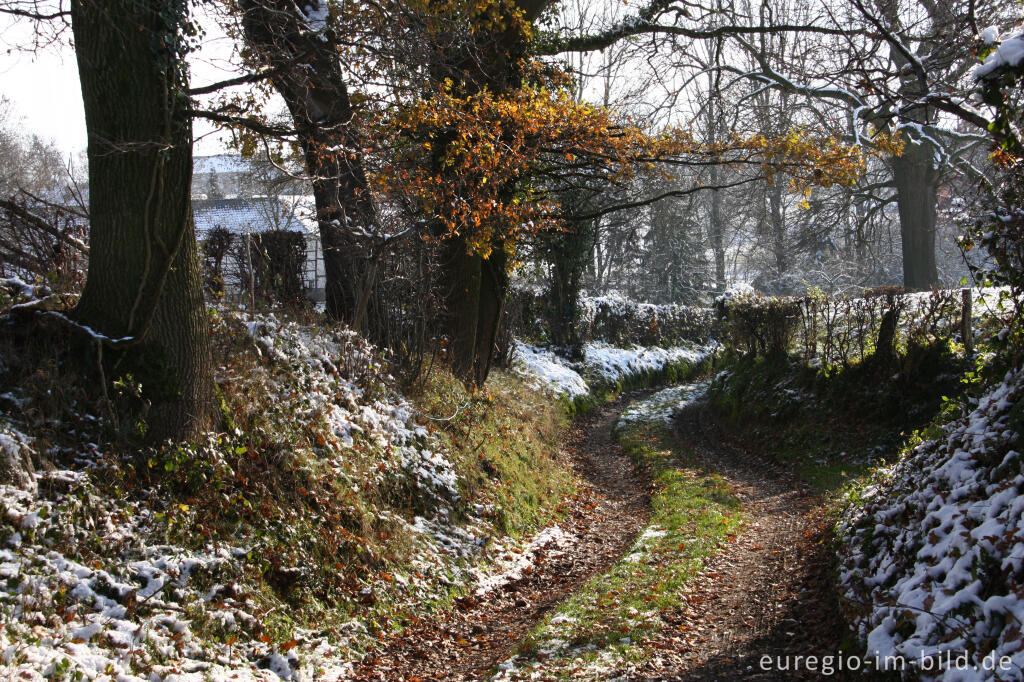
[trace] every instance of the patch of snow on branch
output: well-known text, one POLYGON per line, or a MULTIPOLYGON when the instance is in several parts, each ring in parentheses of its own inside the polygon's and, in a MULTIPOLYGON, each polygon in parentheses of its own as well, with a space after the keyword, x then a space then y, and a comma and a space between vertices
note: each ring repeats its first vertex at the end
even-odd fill
POLYGON ((1024 62, 1024 28, 1018 27, 1009 33, 997 39, 994 34, 993 27, 988 27, 982 36, 986 44, 993 45, 998 41, 998 45, 986 58, 983 63, 975 67, 973 74, 977 81, 991 76, 1005 68, 1016 68, 1024 62))

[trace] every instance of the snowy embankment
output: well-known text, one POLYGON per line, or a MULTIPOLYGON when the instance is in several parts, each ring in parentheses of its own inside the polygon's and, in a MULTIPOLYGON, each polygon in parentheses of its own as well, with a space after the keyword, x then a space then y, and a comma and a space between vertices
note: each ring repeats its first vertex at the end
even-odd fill
POLYGON ((1021 454, 1021 400, 1024 396, 1024 373, 1016 372, 988 392, 968 415, 946 426, 940 438, 922 443, 891 468, 878 472, 878 480, 862 494, 862 500, 848 511, 840 525, 840 586, 849 604, 856 632, 867 643, 868 653, 898 668, 916 669, 925 680, 1024 680, 1024 458, 1021 454))
POLYGON ((517 342, 514 349, 513 370, 530 379, 536 385, 571 400, 588 396, 597 388, 628 381, 634 378, 659 373, 678 366, 696 367, 712 357, 718 349, 718 344, 712 341, 706 345, 667 348, 649 347, 616 348, 604 343, 589 343, 584 346, 584 359, 579 362, 572 362, 547 349, 517 342))
MULTIPOLYGON (((168 540, 176 525, 196 521, 189 505, 152 496, 112 495, 96 482, 120 475, 121 467, 95 445, 83 445, 81 452, 60 453, 51 470, 33 473, 22 468, 22 478, 0 489, 0 679, 161 680, 171 682, 214 679, 342 679, 366 642, 367 625, 355 618, 333 631, 289 630, 284 640, 262 634, 274 618, 287 628, 287 611, 274 617, 245 581, 268 541, 240 525, 232 543, 221 540, 185 547, 168 540)), ((478 573, 465 565, 464 558, 481 555, 481 538, 493 532, 471 514, 468 523, 456 524, 448 518, 460 495, 455 468, 435 438, 417 422, 413 408, 399 396, 380 388, 371 392, 352 376, 377 372, 364 344, 344 332, 326 333, 266 315, 244 326, 271 369, 264 377, 236 377, 279 393, 273 399, 287 406, 294 420, 323 423, 323 446, 303 458, 301 465, 330 471, 357 493, 400 480, 413 487, 434 511, 408 520, 384 506, 373 511, 403 530, 413 547, 409 573, 361 586, 367 596, 390 590, 396 599, 419 600, 456 579, 469 580, 478 573), (388 451, 389 455, 361 471, 351 447, 388 451)), ((0 454, 8 461, 51 458, 12 414, 0 413, 0 454)), ((214 434, 188 454, 228 475, 230 468, 222 453, 235 434, 214 434)))
MULTIPOLYGON (((234 357, 217 371, 221 389, 268 397, 258 404, 276 430, 289 422, 305 436, 277 453, 282 469, 310 473, 300 495, 318 496, 312 509, 269 508, 239 464, 244 457, 264 461, 239 429, 210 435, 206 442, 122 456, 103 445, 101 420, 89 414, 71 415, 60 427, 70 445, 58 448, 37 434, 26 409, 34 397, 18 388, 0 397, 0 473, 9 472, 0 488, 0 679, 69 679, 180 682, 206 680, 331 680, 344 678, 379 635, 374 606, 415 609, 444 599, 455 585, 491 587, 513 578, 538 548, 565 541, 557 527, 544 530, 531 542, 500 538, 485 505, 467 503, 454 459, 412 406, 396 392, 367 345, 355 334, 286 322, 265 314, 252 322, 228 312, 214 319, 215 330, 259 358, 253 366, 239 365, 234 357), (372 532, 379 527, 402 549, 401 563, 389 563, 388 572, 364 570, 338 545, 334 566, 347 585, 322 619, 302 620, 294 603, 274 596, 267 583, 268 570, 295 581, 324 568, 303 547, 328 530, 327 514, 352 513, 372 532), (175 475, 185 467, 209 477, 197 500, 167 494, 160 486, 136 485, 135 470, 149 471, 147 481, 175 475), (210 532, 213 512, 238 516, 231 533, 210 532), (416 504, 416 512, 387 500, 387 492, 396 489, 416 504), (337 601, 342 598, 356 600, 357 609, 337 601), (297 623, 321 621, 308 630, 297 623)), ((379 550, 342 528, 338 532, 365 553, 379 550)))

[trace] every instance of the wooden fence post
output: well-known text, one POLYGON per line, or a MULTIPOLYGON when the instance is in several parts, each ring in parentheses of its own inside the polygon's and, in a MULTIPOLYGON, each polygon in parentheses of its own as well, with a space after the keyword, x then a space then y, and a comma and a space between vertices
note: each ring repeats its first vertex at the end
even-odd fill
POLYGON ((972 290, 966 287, 962 292, 961 332, 965 353, 968 357, 972 355, 974 351, 972 321, 972 290))

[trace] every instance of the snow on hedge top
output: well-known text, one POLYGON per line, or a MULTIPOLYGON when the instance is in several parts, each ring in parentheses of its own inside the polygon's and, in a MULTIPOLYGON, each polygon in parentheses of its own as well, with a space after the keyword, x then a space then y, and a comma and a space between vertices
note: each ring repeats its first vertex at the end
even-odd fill
POLYGON ((986 395, 969 415, 947 426, 941 439, 922 443, 883 476, 882 480, 868 491, 863 508, 849 511, 839 530, 847 537, 840 550, 840 584, 851 604, 857 633, 867 641, 869 655, 901 657, 909 667, 938 656, 970 654, 971 668, 925 671, 922 680, 1021 680, 1024 667, 1024 458, 1021 454, 1017 408, 1024 393, 1024 373, 1013 373, 986 395), (985 670, 985 657, 997 664, 985 670), (1008 668, 999 671, 1000 659, 1008 668))
POLYGON ((584 359, 582 363, 572 363, 560 357, 551 350, 516 342, 513 357, 513 369, 519 373, 533 378, 535 384, 570 398, 586 395, 591 391, 587 379, 594 383, 614 383, 631 376, 664 370, 667 366, 683 362, 694 364, 702 362, 715 351, 717 344, 697 347, 676 347, 670 348, 646 347, 618 348, 605 343, 589 343, 584 346, 584 359))
POLYGON ((589 394, 589 388, 580 374, 570 367, 552 351, 535 346, 516 342, 514 348, 513 369, 519 373, 534 378, 534 384, 546 388, 559 395, 564 395, 571 399, 589 394))
POLYGON ((592 343, 584 346, 585 366, 588 374, 594 374, 603 381, 614 382, 631 375, 660 371, 670 364, 685 362, 696 364, 703 361, 713 351, 710 346, 697 349, 685 347, 676 347, 667 349, 655 347, 616 348, 606 343, 592 343))

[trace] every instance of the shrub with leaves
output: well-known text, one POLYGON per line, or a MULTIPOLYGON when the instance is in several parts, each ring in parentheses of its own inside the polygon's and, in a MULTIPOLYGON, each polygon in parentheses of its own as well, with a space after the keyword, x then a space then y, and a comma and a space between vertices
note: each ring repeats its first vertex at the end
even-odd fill
POLYGON ((976 273, 982 282, 1009 288, 999 303, 1004 330, 999 339, 1006 347, 1007 355, 1017 367, 1021 364, 1024 347, 1024 326, 1019 321, 1024 318, 1024 187, 1024 140, 1020 139, 1024 126, 1024 100, 1021 95, 1024 84, 1024 62, 1008 57, 1024 47, 1024 30, 1019 25, 1016 30, 980 48, 979 55, 984 61, 975 72, 981 99, 995 110, 996 115, 990 129, 997 143, 991 158, 998 170, 995 181, 985 187, 989 194, 991 211, 977 221, 963 241, 963 247, 968 250, 980 245, 992 258, 992 264, 976 273))
POLYGON ((745 353, 772 357, 784 355, 788 352, 801 317, 801 306, 798 300, 764 296, 755 292, 743 292, 727 300, 723 299, 718 302, 719 318, 723 336, 731 348, 745 353))

